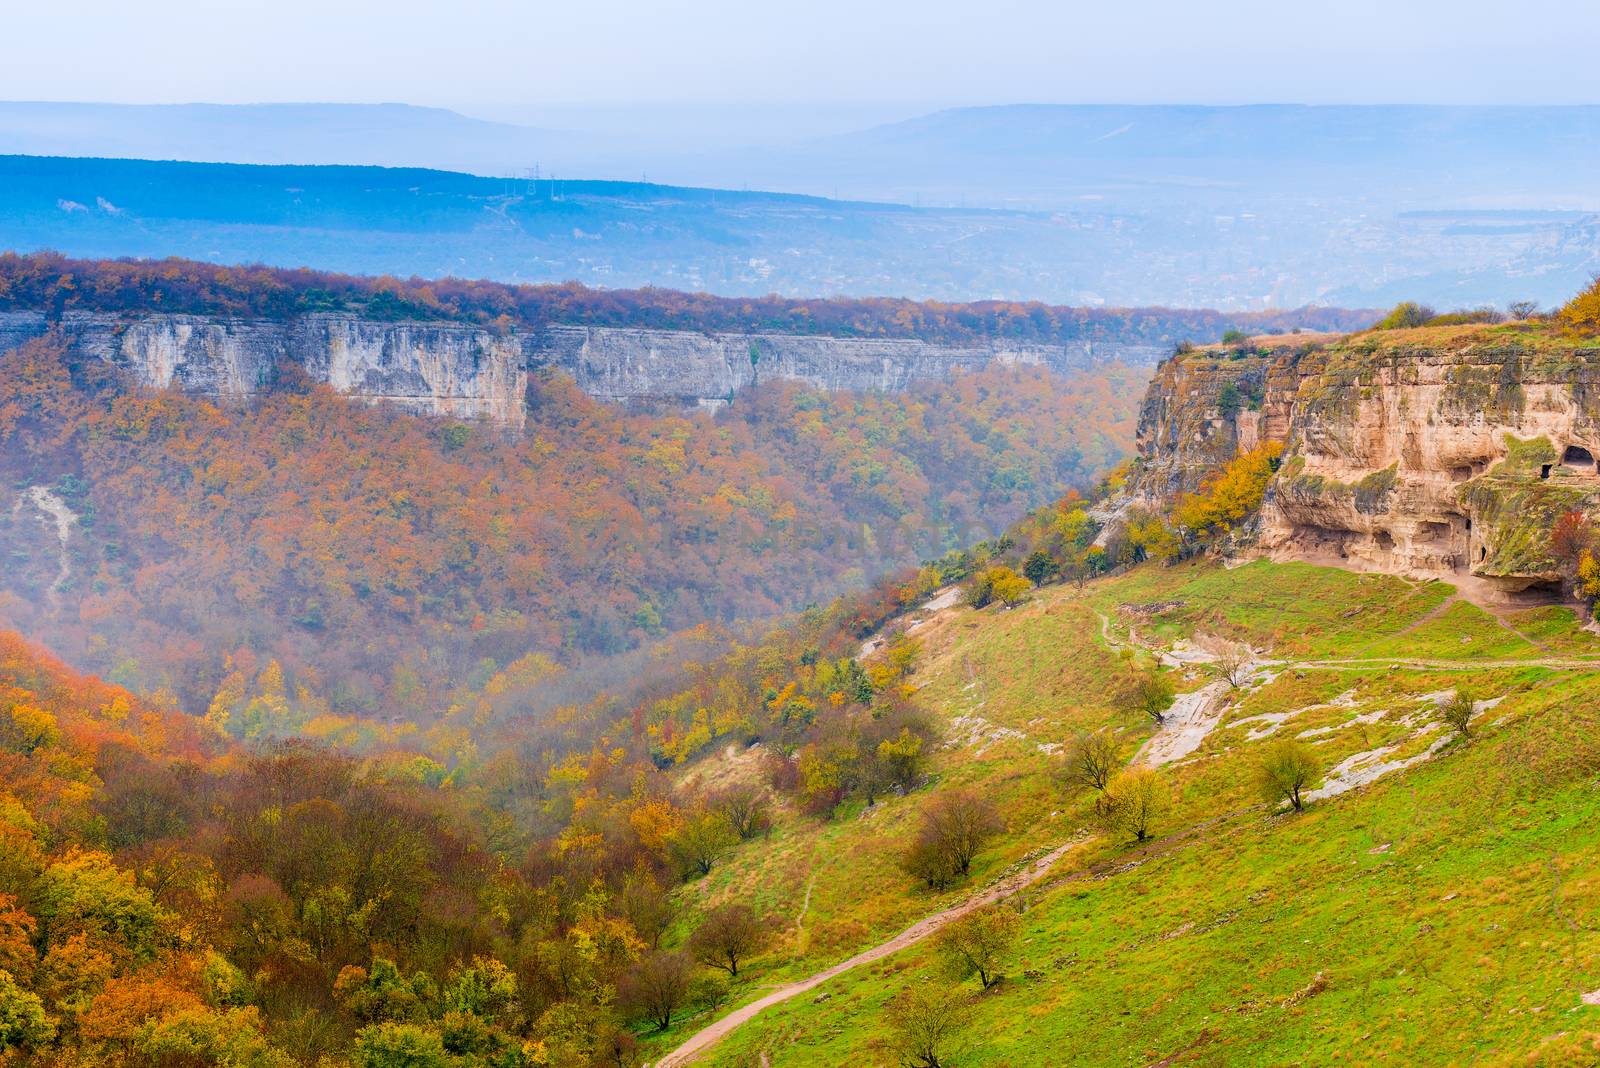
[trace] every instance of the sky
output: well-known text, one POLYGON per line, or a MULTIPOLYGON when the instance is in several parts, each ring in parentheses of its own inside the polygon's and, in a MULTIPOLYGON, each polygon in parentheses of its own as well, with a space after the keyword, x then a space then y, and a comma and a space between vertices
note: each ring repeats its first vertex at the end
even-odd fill
POLYGON ((1600 65, 1592 60, 1592 42, 1600 37, 1600 5, 1590 0, 1526 0, 1514 6, 1483 0, 1355 0, 1314 5, 1272 0, 1120 0, 1090 4, 1066 0, 811 0, 803 5, 756 0, 450 0, 78 0, 71 4, 0 0, 0 99, 144 103, 308 101, 399 102, 450 107, 485 118, 525 122, 610 109, 762 106, 881 117, 944 106, 1005 103, 1600 103, 1600 65))

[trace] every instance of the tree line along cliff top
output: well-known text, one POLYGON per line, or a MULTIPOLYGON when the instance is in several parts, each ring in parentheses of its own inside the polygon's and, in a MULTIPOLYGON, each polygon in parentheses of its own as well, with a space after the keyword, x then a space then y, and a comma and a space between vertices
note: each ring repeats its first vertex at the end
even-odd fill
POLYGON ((1600 283, 1599 279, 1554 312, 1539 313, 1529 305, 1514 306, 1510 316, 1488 308, 1439 314, 1409 302, 1401 303, 1371 327, 1354 331, 1316 330, 1248 335, 1242 330, 1231 330, 1218 341, 1202 346, 1180 345, 1175 355, 1187 361, 1228 360, 1330 351, 1353 355, 1393 355, 1402 353, 1491 351, 1565 361, 1600 355, 1600 283))
POLYGON ((1054 306, 1038 302, 986 301, 956 304, 895 298, 734 298, 661 289, 605 290, 574 283, 514 285, 484 280, 363 277, 304 268, 220 265, 190 260, 76 260, 51 252, 24 254, 0 252, 0 311, 41 311, 56 317, 70 310, 132 315, 166 313, 281 319, 319 312, 347 312, 371 319, 465 322, 507 332, 550 324, 919 339, 949 343, 1002 340, 1037 343, 1097 340, 1166 344, 1216 337, 1233 328, 1262 333, 1295 329, 1350 330, 1370 324, 1373 313, 1328 307, 1244 313, 1162 308, 1109 309, 1054 306))

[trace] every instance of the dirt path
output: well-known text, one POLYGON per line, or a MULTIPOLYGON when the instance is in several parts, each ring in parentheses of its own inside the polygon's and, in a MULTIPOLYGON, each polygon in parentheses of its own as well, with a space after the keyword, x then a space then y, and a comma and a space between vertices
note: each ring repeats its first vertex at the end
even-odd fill
POLYGON ((796 935, 798 936, 804 929, 804 923, 809 907, 816 879, 816 872, 813 871, 807 884, 803 902, 796 921, 796 935))
POLYGON ((1415 631, 1421 627, 1438 619, 1450 610, 1461 599, 1458 594, 1452 593, 1443 600, 1432 610, 1412 622, 1393 635, 1377 637, 1374 641, 1382 641, 1405 636, 1415 631))
POLYGON ((1394 634, 1374 639, 1374 643, 1403 637, 1442 617, 1455 605, 1463 601, 1476 604, 1481 608, 1502 628, 1524 642, 1548 654, 1555 655, 1554 651, 1547 644, 1524 633, 1515 627, 1505 615, 1509 610, 1504 604, 1480 604, 1453 592, 1431 611, 1406 626, 1394 634))
POLYGON ((1109 649, 1115 650, 1128 647, 1126 643, 1114 637, 1111 632, 1111 623, 1109 617, 1097 609, 1093 609, 1100 622, 1100 637, 1109 649))
POLYGON ((1555 655, 1555 651, 1547 644, 1524 633, 1516 627, 1500 613, 1491 611, 1491 615, 1501 627, 1516 637, 1548 654, 1555 655))
POLYGON ((1487 671, 1507 668, 1540 667, 1555 670, 1600 670, 1600 659, 1559 657, 1510 659, 1430 659, 1399 657, 1381 657, 1296 661, 1272 661, 1270 666, 1294 669, 1344 670, 1371 670, 1388 665, 1424 670, 1465 671, 1487 671))
POLYGON ((655 1068, 675 1068, 690 1063, 701 1053, 723 1037, 767 1008, 798 996, 852 969, 882 958, 924 940, 944 926, 977 908, 1005 898, 1039 880, 1082 839, 1074 839, 1040 857, 976 895, 948 909, 924 918, 890 939, 811 976, 784 986, 732 1012, 697 1032, 655 1064, 655 1068))

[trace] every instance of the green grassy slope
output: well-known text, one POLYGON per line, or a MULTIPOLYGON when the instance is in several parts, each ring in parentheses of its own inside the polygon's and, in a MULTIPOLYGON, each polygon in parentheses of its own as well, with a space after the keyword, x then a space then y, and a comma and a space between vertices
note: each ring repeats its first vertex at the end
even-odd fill
MULTIPOLYGON (((694 905, 751 897, 788 923, 783 939, 733 994, 737 1002, 824 967, 985 884, 1026 854, 1085 835, 1050 878, 1024 895, 1023 938, 1007 979, 991 992, 952 986, 974 1011, 954 1065, 1452 1063, 1593 1063, 1572 1052, 1600 1017, 1580 996, 1600 987, 1600 676, 1573 663, 1600 654, 1600 642, 1561 608, 1496 617, 1458 600, 1447 585, 1297 565, 1252 564, 1232 570, 1200 564, 1144 569, 1079 590, 1051 586, 1014 611, 951 609, 918 632, 927 648, 916 676, 924 703, 946 722, 947 743, 933 769, 941 781, 977 784, 1003 808, 1009 829, 967 885, 939 897, 916 891, 894 862, 924 792, 823 824, 785 813, 769 848, 747 848, 685 895, 694 905), (1062 793, 1050 780, 1051 750, 1079 727, 1113 725, 1130 757, 1151 728, 1113 705, 1111 681, 1130 658, 1201 634, 1247 641, 1272 660, 1192 755, 1160 771, 1173 796, 1153 843, 1137 847, 1099 833, 1088 796, 1062 793), (1414 761, 1370 784, 1315 802, 1304 815, 1280 815, 1259 802, 1251 778, 1265 740, 1288 732, 1305 738, 1323 767, 1352 780, 1372 765, 1414 761), (1458 687, 1487 702, 1470 742, 1444 741, 1435 702, 1458 687)), ((703 1063, 726 1065, 892 1064, 881 1008, 909 983, 949 984, 924 943, 857 970, 759 1016, 712 1049, 703 1063)), ((1212 667, 1173 670, 1181 690, 1212 681, 1212 667)), ((663 1038, 662 1050, 709 1020, 702 1016, 663 1038)))

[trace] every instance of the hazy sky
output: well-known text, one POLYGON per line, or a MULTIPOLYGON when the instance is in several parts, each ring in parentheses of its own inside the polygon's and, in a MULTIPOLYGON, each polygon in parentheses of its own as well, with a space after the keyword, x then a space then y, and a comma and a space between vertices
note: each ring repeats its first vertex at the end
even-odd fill
POLYGON ((1044 0, 701 0, 695 3, 588 0, 82 0, 69 4, 0 0, 0 98, 137 102, 392 101, 449 106, 487 117, 529 118, 554 105, 604 103, 834 103, 916 106, 1016 102, 1600 102, 1600 68, 1591 51, 1600 34, 1600 5, 1590 0, 1353 0, 1315 5, 1276 0, 1108 0, 1093 4, 1044 0))

